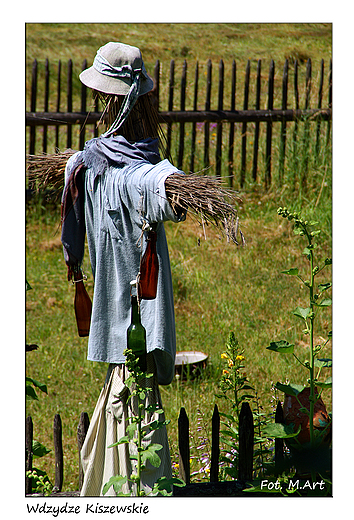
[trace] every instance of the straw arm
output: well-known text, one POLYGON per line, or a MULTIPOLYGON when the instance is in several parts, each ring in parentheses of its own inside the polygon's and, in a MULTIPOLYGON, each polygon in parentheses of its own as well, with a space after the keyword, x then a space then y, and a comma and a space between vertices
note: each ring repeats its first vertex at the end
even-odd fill
MULTIPOLYGON (((237 212, 237 202, 240 200, 236 192, 222 186, 221 179, 207 175, 176 173, 167 177, 165 181, 166 196, 174 210, 181 208, 188 211, 203 226, 209 223, 221 230, 226 236, 228 241, 231 240, 238 245, 237 235, 240 235, 242 245, 245 241, 239 227, 237 212)), ((56 190, 63 189, 65 167, 68 160, 76 151, 70 149, 52 154, 27 155, 27 174, 30 187, 38 192, 50 187, 56 190)))

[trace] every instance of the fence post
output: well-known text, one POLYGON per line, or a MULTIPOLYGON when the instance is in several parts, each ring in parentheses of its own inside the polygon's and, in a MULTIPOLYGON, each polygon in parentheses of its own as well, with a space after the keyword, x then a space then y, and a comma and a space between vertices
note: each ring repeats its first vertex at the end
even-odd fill
POLYGON ((59 492, 62 490, 63 480, 63 458, 62 435, 62 424, 61 419, 59 414, 56 414, 54 418, 53 435, 53 439, 55 454, 55 484, 53 490, 55 492, 59 492))
MULTIPOLYGON (((212 71, 212 63, 210 58, 207 63, 207 71, 206 90, 206 94, 205 111, 209 111, 211 104, 211 93, 212 71)), ((204 168, 208 168, 210 163, 209 156, 209 141, 210 129, 209 122, 205 122, 204 125, 204 168)))
MULTIPOLYGON (((37 87, 37 60, 35 59, 32 66, 32 72, 31 95, 31 112, 36 112, 37 87)), ((36 129, 33 125, 30 129, 30 134, 29 153, 33 155, 35 154, 36 129)))
POLYGON ((78 449, 79 455, 79 492, 82 488, 84 475, 81 460, 81 450, 84 443, 89 426, 90 423, 88 414, 86 412, 82 412, 80 418, 77 434, 78 449))
MULTIPOLYGON (((222 122, 217 122, 217 131, 216 154, 216 176, 221 178, 221 171, 222 149, 222 130, 223 126, 222 122)), ((218 110, 223 110, 223 103, 224 81, 224 63, 221 58, 219 65, 219 77, 218 100, 218 110)))
MULTIPOLYGON (((57 82, 57 97, 56 110, 59 114, 60 110, 61 92, 61 60, 58 61, 57 82)), ((55 145, 58 150, 59 148, 59 125, 57 125, 55 131, 56 136, 55 141, 55 145)))
MULTIPOLYGON (((33 437, 33 422, 31 416, 26 417, 26 430, 25 434, 26 452, 26 462, 25 466, 26 472, 32 470, 33 452, 32 453, 33 437)), ((28 478, 26 475, 25 482, 25 494, 27 495, 32 493, 32 478, 28 478)))
MULTIPOLYGON (((72 112, 72 68, 73 64, 71 59, 69 59, 67 69, 67 110, 69 113, 72 112)), ((67 145, 66 143, 67 148, 71 148, 72 146, 72 127, 69 123, 67 126, 67 145)))
MULTIPOLYGON (((47 58, 45 61, 45 83, 44 104, 44 112, 48 112, 49 108, 49 62, 47 58)), ((47 125, 44 125, 43 130, 43 152, 47 152, 47 132, 48 128, 47 125)))
MULTIPOLYGON (((283 439, 275 439, 275 465, 276 475, 279 475, 281 473, 281 469, 284 458, 284 443, 283 439)), ((275 416, 275 423, 283 423, 284 419, 282 406, 280 402, 281 401, 278 401, 275 416)))
MULTIPOLYGON (((228 162, 229 170, 229 185, 231 188, 233 187, 234 173, 233 174, 234 168, 233 160, 234 154, 234 145, 235 127, 235 123, 231 121, 229 132, 229 151, 228 158, 229 164, 228 162)), ((231 97, 230 110, 233 111, 235 110, 236 86, 236 63, 233 59, 232 66, 232 74, 231 93, 231 97)))
MULTIPOLYGON (((324 61, 322 58, 321 62, 320 81, 318 96, 318 108, 321 109, 322 107, 323 88, 324 78, 324 61)), ((319 119, 317 122, 316 129, 316 146, 315 151, 316 161, 317 159, 319 154, 320 146, 320 127, 321 123, 319 119)))
MULTIPOLYGON (((178 169, 182 169, 183 167, 184 146, 185 126, 185 122, 180 122, 179 148, 177 165, 178 169)), ((181 90, 180 109, 183 113, 185 110, 186 88, 187 63, 184 59, 183 65, 181 83, 181 90)))
MULTIPOLYGON (((265 185, 266 189, 269 189, 271 182, 271 161, 272 139, 272 123, 271 121, 267 123, 266 138, 266 162, 265 185)), ((273 110, 274 88, 274 62, 272 59, 271 62, 269 71, 268 84, 268 110, 273 110)))
MULTIPOLYGON (((190 171, 194 173, 194 157, 195 153, 196 137, 196 122, 192 122, 192 135, 191 150, 190 167, 190 171)), ((194 90, 194 94, 193 111, 197 111, 198 107, 198 103, 197 101, 198 95, 198 91, 199 69, 199 65, 197 60, 195 70, 194 90)))
MULTIPOLYGON (((328 108, 332 109, 332 59, 330 60, 329 69, 329 84, 328 103, 328 108)), ((327 131, 326 142, 326 146, 328 146, 330 138, 331 132, 331 119, 329 119, 328 122, 327 131)))
MULTIPOLYGON (((247 123, 243 121, 242 126, 242 139, 241 162, 241 175, 240 184, 241 188, 244 186, 246 170, 247 141, 247 123)), ((245 76, 244 95, 244 100, 243 109, 246 110, 248 109, 249 91, 250 69, 250 60, 248 60, 246 68, 245 76)))
POLYGON ((220 452, 219 443, 220 417, 218 409, 217 404, 215 404, 212 419, 212 433, 211 456, 210 481, 211 482, 218 482, 219 458, 220 452))
MULTIPOLYGON (((256 183, 257 177, 258 154, 259 134, 260 123, 257 121, 255 124, 254 145, 253 158, 253 167, 252 178, 256 183)), ((258 110, 260 109, 261 91, 261 61, 259 58, 257 65, 257 69, 256 92, 256 98, 255 109, 258 110)))
POLYGON ((254 439, 254 428, 252 412, 248 402, 243 402, 241 408, 239 419, 239 463, 238 480, 242 481, 251 480, 253 471, 253 461, 254 439))
MULTIPOLYGON (((303 156, 303 167, 301 170, 302 177, 301 181, 302 187, 307 187, 307 178, 309 159, 309 134, 310 128, 308 119, 306 118, 304 123, 304 127, 303 148, 301 152, 303 156)), ((311 82, 312 74, 312 63, 310 57, 307 62, 306 69, 306 87, 305 106, 305 110, 310 109, 311 82)))
MULTIPOLYGON (((287 126, 286 121, 282 121, 281 124, 280 147, 279 168, 279 179, 282 184, 283 181, 284 168, 285 162, 286 140, 286 130, 287 126)), ((282 110, 287 110, 288 90, 288 61, 286 58, 284 65, 282 83, 282 110)))
POLYGON ((178 433, 179 455, 179 476, 186 484, 190 484, 190 458, 189 435, 189 420, 184 407, 181 407, 180 414, 178 420, 178 433))
MULTIPOLYGON (((174 87, 174 79, 175 63, 173 59, 172 59, 170 63, 170 68, 169 87, 168 110, 169 112, 173 111, 173 107, 174 87)), ((172 127, 172 123, 167 123, 167 156, 170 156, 171 152, 172 127)))
POLYGON ((156 61, 154 69, 154 88, 153 86, 154 99, 156 106, 157 111, 161 110, 160 109, 160 62, 161 61, 157 60, 156 61))
MULTIPOLYGON (((81 87, 81 113, 85 113, 87 109, 87 88, 82 82, 81 87)), ((85 137, 86 123, 84 122, 80 125, 79 142, 79 150, 83 150, 84 149, 85 141, 85 137)), ((87 61, 85 58, 82 65, 82 71, 84 71, 87 67, 87 61)))

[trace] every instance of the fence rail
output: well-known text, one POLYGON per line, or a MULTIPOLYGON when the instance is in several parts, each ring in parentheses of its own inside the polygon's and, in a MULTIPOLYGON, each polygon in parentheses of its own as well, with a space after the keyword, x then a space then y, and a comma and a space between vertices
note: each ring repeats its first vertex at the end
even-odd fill
MULTIPOLYGON (((248 403, 244 402, 240 410, 239 423, 238 468, 238 480, 219 482, 220 430, 220 414, 216 404, 212 415, 210 483, 191 483, 190 466, 190 441, 189 420, 185 409, 181 407, 178 421, 179 474, 186 484, 183 488, 174 487, 174 496, 200 496, 212 493, 216 496, 231 496, 240 495, 247 482, 253 479, 254 429, 253 414, 248 403)), ((55 481, 53 493, 62 493, 64 474, 62 434, 62 423, 60 415, 56 414, 54 418, 53 429, 53 439, 55 458, 55 481)), ((78 457, 79 491, 71 493, 78 496, 83 483, 83 473, 79 454, 83 445, 89 426, 89 418, 87 413, 83 412, 80 417, 77 433, 78 457)), ((26 471, 31 470, 33 458, 32 448, 33 436, 33 424, 32 419, 29 415, 26 420, 26 471)), ((280 468, 284 455, 284 443, 282 439, 275 439, 275 466, 280 468)), ((275 418, 275 422, 283 422, 282 404, 278 402, 275 418)), ((32 491, 32 485, 31 478, 26 477, 26 495, 30 495, 32 491)))
MULTIPOLYGON (((331 131, 332 109, 332 62, 328 63, 328 84, 325 86, 325 67, 322 59, 318 76, 317 101, 314 108, 310 106, 313 94, 312 63, 310 58, 306 65, 304 92, 304 107, 300 109, 300 99, 303 89, 299 88, 300 75, 298 61, 294 62, 292 73, 293 81, 293 108, 289 107, 290 90, 289 85, 290 70, 289 61, 285 60, 281 81, 281 93, 278 94, 274 60, 270 62, 267 84, 266 108, 261 108, 262 88, 262 61, 258 60, 254 86, 252 86, 251 63, 247 62, 244 79, 242 109, 236 110, 236 61, 231 62, 230 84, 225 85, 225 68, 223 59, 219 61, 217 86, 212 81, 212 61, 208 61, 206 66, 205 83, 201 89, 200 64, 196 63, 194 71, 194 83, 187 83, 187 62, 183 61, 179 89, 177 82, 175 61, 171 60, 167 84, 161 85, 161 63, 157 60, 154 69, 154 92, 161 122, 166 126, 167 148, 178 168, 193 171, 197 168, 215 168, 216 176, 228 176, 230 186, 237 184, 243 187, 246 181, 260 182, 260 156, 262 129, 265 124, 264 165, 264 184, 268 188, 272 181, 272 161, 274 154, 275 124, 280 124, 279 136, 280 142, 276 147, 278 155, 280 178, 284 169, 289 138, 288 123, 294 122, 293 142, 295 147, 300 122, 304 125, 305 133, 309 133, 309 123, 315 124, 316 142, 314 153, 318 155, 321 147, 328 147, 331 131), (212 109, 212 92, 217 88, 216 107, 212 109), (225 98, 227 90, 230 97, 230 109, 226 109, 225 98), (168 110, 161 110, 163 91, 168 110), (327 106, 322 106, 325 91, 328 96, 327 106), (201 90, 205 94, 205 102, 200 101, 201 90), (254 98, 254 108, 250 108, 252 94, 254 98), (325 123, 327 127, 324 136, 321 130, 325 123), (215 132, 210 132, 213 123, 216 127, 215 132), (190 110, 186 108, 188 103, 192 105, 190 110), (191 130, 187 132, 187 125, 191 125, 191 130), (240 173, 236 177, 237 166, 240 173), (276 103, 280 104, 279 108, 275 108, 276 103), (247 168, 251 171, 246 175, 247 168)), ((66 138, 65 147, 82 149, 89 131, 90 138, 99 135, 97 123, 101 115, 98 100, 94 100, 93 108, 87 109, 87 89, 84 85, 76 86, 73 80, 73 60, 68 60, 66 72, 66 110, 61 111, 64 97, 63 86, 63 66, 59 60, 52 88, 50 82, 51 72, 48 60, 44 63, 41 80, 43 95, 43 111, 37 110, 39 76, 37 59, 32 66, 29 109, 26 113, 26 125, 29 129, 28 142, 28 152, 33 155, 40 146, 42 152, 47 152, 49 145, 49 129, 52 125, 55 133, 51 140, 56 149, 62 143, 61 127, 65 128, 66 138), (55 100, 50 100, 49 92, 56 86, 55 100), (73 110, 74 101, 80 106, 73 110), (42 127, 40 136, 37 127, 42 127), (73 127, 79 131, 73 134, 73 127), (49 106, 53 106, 54 110, 49 110, 49 106)), ((87 69, 87 60, 83 61, 82 70, 87 69)))

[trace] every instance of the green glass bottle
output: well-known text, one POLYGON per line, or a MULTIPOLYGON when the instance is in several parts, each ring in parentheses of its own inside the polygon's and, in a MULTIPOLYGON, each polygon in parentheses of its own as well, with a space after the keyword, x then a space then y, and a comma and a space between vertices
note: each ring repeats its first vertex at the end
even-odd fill
POLYGON ((131 323, 127 330, 127 348, 132 350, 135 355, 139 360, 139 366, 142 371, 146 373, 146 333, 145 329, 141 323, 140 315, 137 296, 135 295, 131 295, 131 323))

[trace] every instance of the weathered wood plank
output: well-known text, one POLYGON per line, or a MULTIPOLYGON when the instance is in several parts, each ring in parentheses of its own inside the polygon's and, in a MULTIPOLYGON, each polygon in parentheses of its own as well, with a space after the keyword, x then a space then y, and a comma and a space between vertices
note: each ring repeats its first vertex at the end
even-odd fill
MULTIPOLYGON (((173 111, 174 85, 175 67, 175 63, 173 59, 172 59, 170 63, 169 89, 168 100, 168 111, 171 112, 173 111)), ((166 140, 167 138, 167 154, 170 155, 171 151, 172 129, 172 121, 170 120, 171 121, 166 121, 167 125, 166 140)), ((165 122, 164 120, 161 122, 165 122)))
POLYGON ((55 482, 53 490, 55 492, 59 492, 62 490, 63 480, 63 457, 62 434, 62 424, 60 415, 56 414, 54 418, 53 433, 53 439, 55 454, 55 482))
MULTIPOLYGON (((216 176, 221 178, 221 171, 222 149, 222 122, 219 121, 217 124, 217 130, 216 135, 217 133, 216 146, 216 157, 215 155, 216 163, 216 176)), ((219 67, 219 73, 218 96, 218 110, 222 110, 223 108, 224 81, 224 64, 223 60, 220 60, 219 67)))
MULTIPOLYGON (((81 87, 81 111, 82 113, 86 113, 87 95, 87 88, 82 82, 81 87)), ((85 143, 85 135, 86 121, 85 121, 80 124, 79 146, 79 150, 83 150, 85 143)), ((87 67, 87 61, 86 58, 83 62, 82 67, 82 71, 86 69, 87 67)))
MULTIPOLYGON (((209 142, 210 134, 209 119, 202 118, 198 121, 205 121, 204 126, 204 166, 205 168, 209 167, 210 163, 209 154, 209 142)), ((207 70, 206 91, 205 112, 210 111, 211 103, 211 94, 212 72, 212 63, 210 58, 207 63, 207 70)))
MULTIPOLYGON (((297 141, 298 133, 298 121, 299 120, 295 119, 294 126, 292 142, 293 168, 295 173, 298 168, 298 145, 297 141)), ((295 60, 294 65, 294 96, 295 110, 299 110, 299 100, 298 77, 298 62, 299 61, 295 60)))
MULTIPOLYGON (((301 181, 302 187, 306 187, 307 183, 307 179, 309 159, 309 138, 310 132, 309 121, 305 120, 303 128, 303 163, 303 167, 301 172, 302 176, 301 181)), ((306 85, 305 106, 305 110, 310 109, 310 103, 312 80, 312 63, 310 57, 307 62, 306 69, 306 85)))
MULTIPOLYGON (((322 59, 321 61, 320 78, 318 94, 318 99, 317 108, 320 109, 322 108, 323 91, 324 77, 324 60, 322 59)), ((318 157, 320 149, 320 130, 321 122, 317 120, 316 131, 316 145, 315 150, 316 158, 318 157)))
POLYGON ((248 402, 244 401, 242 404, 239 419, 239 463, 238 480, 242 482, 252 479, 253 467, 254 436, 254 425, 252 412, 248 402))
MULTIPOLYGON (((190 171, 194 173, 194 164, 196 145, 196 122, 192 122, 192 131, 191 148, 190 167, 190 171)), ((198 91, 199 71, 199 67, 198 60, 196 63, 194 81, 194 94, 193 107, 193 111, 197 111, 198 103, 198 91)))
MULTIPOLYGON (((58 61, 57 82, 57 99, 56 108, 58 114, 60 112, 61 94, 61 60, 58 61)), ((58 150, 59 148, 59 126, 56 126, 56 132, 55 145, 58 150)))
MULTIPOLYGON (((283 439, 275 439, 275 465, 276 475, 280 475, 284 459, 284 443, 283 439)), ((275 423, 283 423, 284 419, 283 413, 283 409, 280 401, 278 401, 275 416, 275 423)))
POLYGON ((220 449, 219 445, 220 431, 220 417, 217 405, 215 403, 212 419, 212 432, 211 455, 210 480, 210 482, 218 482, 219 464, 220 449))
POLYGON ((88 414, 86 412, 82 412, 81 414, 77 432, 77 438, 79 458, 79 490, 81 491, 83 483, 84 475, 81 460, 81 450, 83 446, 90 423, 88 414))
MULTIPOLYGON (((280 144, 279 170, 279 179, 282 184, 283 178, 285 162, 286 141, 287 133, 287 126, 286 121, 281 121, 280 144)), ((284 65, 282 83, 282 110, 286 110, 288 101, 288 61, 286 58, 284 65)))
MULTIPOLYGON (((330 60, 329 71, 329 76, 328 80, 329 84, 328 103, 329 110, 330 109, 332 109, 332 59, 330 60)), ((326 142, 326 146, 328 146, 330 140, 331 132, 331 120, 328 120, 327 131, 326 142)))
MULTIPOLYGON (((232 187, 234 183, 234 146, 235 130, 235 126, 234 122, 231 122, 229 132, 229 144, 228 148, 229 148, 228 156, 229 178, 229 186, 232 187)), ((236 102, 236 62, 234 59, 232 63, 231 82, 231 95, 230 110, 233 111, 235 110, 236 102)))
MULTIPOLYGON (((26 417, 25 445, 26 451, 25 468, 26 472, 32 470, 33 454, 32 450, 33 440, 33 422, 31 416, 26 417)), ((26 475, 25 482, 25 491, 26 495, 31 494, 32 490, 32 478, 28 478, 26 475)))
MULTIPOLYGON (((256 183, 257 178, 258 160, 259 140, 259 136, 260 122, 256 120, 255 125, 254 142, 253 157, 253 161, 252 178, 256 183)), ((256 91, 256 96, 255 111, 259 111, 260 107, 261 93, 261 60, 258 60, 257 67, 256 91)))
MULTIPOLYGON (((300 110, 291 109, 283 110, 279 109, 267 110, 236 110, 184 111, 168 111, 159 113, 159 120, 161 123, 196 122, 206 122, 206 128, 208 123, 213 122, 232 122, 236 123, 245 122, 263 122, 296 121, 305 120, 316 121, 320 119, 324 121, 329 121, 332 117, 332 109, 316 109, 300 110)), ((30 126, 49 125, 72 125, 79 124, 85 121, 88 125, 97 122, 101 116, 101 112, 92 112, 88 113, 72 112, 71 113, 63 112, 58 113, 54 112, 26 112, 26 125, 30 126)))
POLYGON ((190 457, 189 434, 189 420, 184 407, 181 407, 180 414, 178 420, 178 433, 179 455, 179 476, 186 484, 190 484, 190 457))
MULTIPOLYGON (((244 186, 246 170, 247 141, 247 123, 245 120, 242 124, 242 133, 241 156, 241 166, 240 183, 241 188, 244 186)), ((248 110, 249 91, 250 71, 250 60, 248 60, 246 68, 245 76, 244 93, 244 100, 243 107, 244 111, 248 110)))
MULTIPOLYGON (((36 112, 37 88, 37 73, 38 67, 37 60, 35 59, 32 66, 32 71, 31 94, 31 112, 34 113, 36 112)), ((35 154, 36 129, 37 128, 30 128, 29 149, 29 154, 35 154)))
MULTIPOLYGON (((50 80, 49 62, 47 58, 45 61, 45 74, 44 83, 45 81, 44 88, 44 112, 48 112, 49 108, 49 78, 50 80)), ((43 142, 42 146, 43 152, 47 152, 47 131, 48 129, 46 125, 44 125, 43 130, 43 142)))
MULTIPOLYGON (((185 124, 182 120, 180 123, 179 136, 179 147, 178 152, 177 167, 181 170, 183 167, 184 145, 185 129, 185 124)), ((187 67, 187 63, 185 59, 183 63, 181 82, 181 87, 180 106, 181 112, 185 112, 186 89, 187 67)))
MULTIPOLYGON (((265 179, 265 186, 267 190, 270 187, 271 183, 271 164, 272 142, 272 120, 267 122, 266 137, 266 155, 265 160, 266 164, 265 179)), ((268 82, 268 110, 271 111, 273 110, 274 94, 274 79, 275 69, 274 60, 271 60, 269 71, 268 82)))
MULTIPOLYGON (((71 59, 68 60, 67 71, 67 112, 70 113, 72 112, 72 77, 73 63, 71 59)), ((70 124, 68 122, 67 129, 67 145, 66 143, 67 148, 71 148, 72 146, 72 129, 70 124)))

